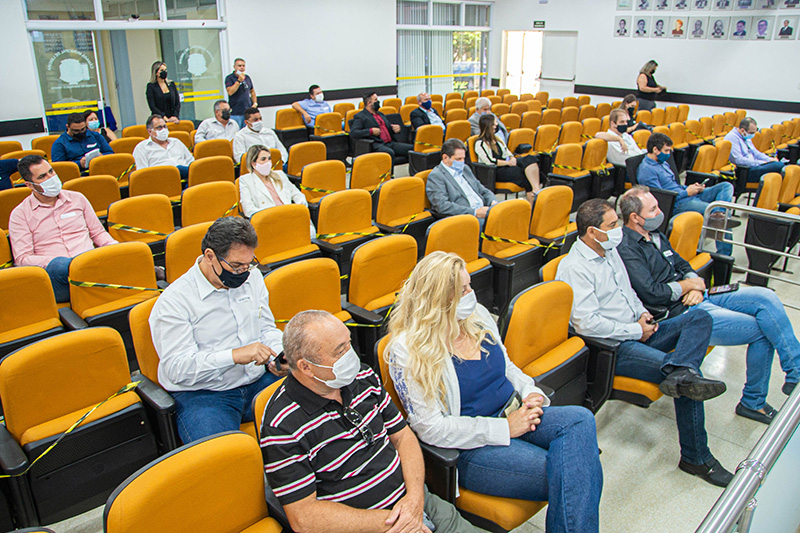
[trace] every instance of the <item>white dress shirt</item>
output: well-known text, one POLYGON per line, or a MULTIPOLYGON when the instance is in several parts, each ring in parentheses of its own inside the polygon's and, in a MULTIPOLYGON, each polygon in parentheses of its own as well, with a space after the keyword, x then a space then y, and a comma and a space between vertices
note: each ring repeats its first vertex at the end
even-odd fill
POLYGON ((573 291, 573 303, 570 322, 578 333, 603 338, 609 338, 622 341, 641 339, 643 332, 641 327, 637 322, 640 316, 647 311, 636 295, 630 283, 627 271, 617 250, 605 251, 605 259, 599 255, 579 238, 558 267, 556 279, 565 282, 570 285, 573 291))
POLYGON ((183 142, 175 138, 168 138, 166 148, 161 146, 152 140, 152 137, 137 144, 133 152, 137 169, 146 168, 156 166, 186 166, 193 162, 194 158, 183 142))
MULTIPOLYGON (((625 166, 627 158, 646 153, 646 150, 640 148, 630 134, 626 132, 627 133, 622 134, 622 138, 627 148, 627 153, 623 153, 619 143, 615 141, 607 141, 607 159, 610 163, 625 166)), ((611 132, 613 133, 620 134, 616 132, 611 132)))
POLYGON ((238 162, 251 146, 258 145, 262 145, 279 150, 284 163, 288 162, 288 152, 273 130, 269 128, 262 128, 261 132, 256 132, 246 126, 235 133, 233 140, 233 148, 234 160, 238 162))
POLYGON ((161 385, 169 391, 207 390, 218 391, 228 390, 255 382, 263 376, 267 366, 251 363, 244 365, 234 364, 232 350, 259 341, 278 353, 282 351, 282 332, 275 327, 273 315, 269 307, 269 296, 260 271, 253 268, 245 284, 235 289, 215 289, 200 270, 198 262, 166 289, 158 299, 149 318, 154 345, 159 356, 158 378, 161 385))
POLYGON ((450 174, 459 186, 469 202, 472 209, 476 210, 484 206, 483 198, 473 189, 463 176, 463 173, 457 172, 451 167, 443 164, 441 166, 445 168, 450 174))
POLYGON ((220 139, 232 140, 235 134, 239 129, 238 123, 230 118, 225 126, 214 117, 201 121, 201 123, 195 134, 195 144, 205 140, 220 139))

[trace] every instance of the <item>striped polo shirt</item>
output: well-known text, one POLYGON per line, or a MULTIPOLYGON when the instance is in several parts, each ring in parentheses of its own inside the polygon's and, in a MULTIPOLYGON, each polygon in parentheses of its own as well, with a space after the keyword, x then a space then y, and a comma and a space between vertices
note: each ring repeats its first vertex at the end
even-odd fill
POLYGON ((359 509, 389 509, 406 493, 399 456, 388 436, 406 427, 406 423, 370 367, 363 364, 353 383, 340 389, 343 404, 321 397, 297 381, 290 373, 268 403, 262 423, 261 444, 268 481, 283 506, 292 503, 316 493, 316 499, 338 502, 359 509), (351 413, 346 418, 343 405, 355 410, 360 417, 351 413), (360 430, 352 420, 360 419, 360 430), (367 443, 371 429, 372 443, 367 443))

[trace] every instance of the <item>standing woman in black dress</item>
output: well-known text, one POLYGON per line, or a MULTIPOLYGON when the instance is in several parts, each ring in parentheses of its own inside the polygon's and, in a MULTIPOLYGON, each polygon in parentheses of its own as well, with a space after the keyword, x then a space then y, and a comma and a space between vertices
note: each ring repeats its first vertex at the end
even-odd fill
POLYGON ((639 103, 639 111, 644 110, 651 110, 656 107, 655 100, 657 94, 666 90, 666 87, 660 85, 655 81, 654 74, 658 66, 656 61, 650 59, 642 68, 637 78, 637 96, 639 103))
POLYGON ((152 64, 150 82, 147 84, 146 91, 147 100, 151 113, 163 116, 165 121, 175 123, 179 123, 180 103, 179 95, 175 83, 167 78, 167 66, 162 61, 157 61, 152 64))

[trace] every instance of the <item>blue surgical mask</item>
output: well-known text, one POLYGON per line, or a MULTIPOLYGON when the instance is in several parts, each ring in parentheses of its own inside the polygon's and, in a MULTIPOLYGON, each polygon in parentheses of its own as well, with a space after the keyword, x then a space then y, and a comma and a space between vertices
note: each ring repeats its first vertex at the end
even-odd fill
POLYGON ((451 160, 452 162, 452 169, 459 174, 462 173, 464 168, 465 164, 463 161, 451 160))
POLYGON ((659 163, 663 163, 667 162, 671 154, 667 153, 662 153, 664 152, 657 154, 657 160, 659 163))
POLYGON ((744 139, 746 140, 750 140, 753 139, 755 134, 752 134, 748 133, 744 135, 744 139))
POLYGON ((432 101, 428 100, 429 101, 422 102, 421 105, 424 109, 429 110, 432 108, 432 101))
POLYGON ((87 127, 92 130, 97 130, 100 126, 100 121, 98 120, 87 121, 87 127))

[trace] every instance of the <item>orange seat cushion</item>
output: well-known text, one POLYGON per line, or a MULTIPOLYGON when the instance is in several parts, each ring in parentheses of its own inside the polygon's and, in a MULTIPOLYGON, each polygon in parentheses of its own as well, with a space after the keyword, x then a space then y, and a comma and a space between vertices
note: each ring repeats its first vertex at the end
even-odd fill
POLYGON ((584 341, 578 337, 570 337, 565 341, 542 355, 526 366, 522 369, 526 374, 532 377, 538 376, 561 365, 585 346, 584 341))
POLYGON ((613 389, 626 392, 642 395, 654 402, 659 399, 662 395, 657 384, 622 376, 615 376, 613 383, 613 389))
POLYGON ((459 487, 460 494, 456 501, 456 506, 460 509, 485 518, 495 523, 504 529, 509 531, 518 527, 547 505, 547 502, 539 502, 485 495, 459 487))
POLYGON ((60 319, 54 318, 49 319, 9 330, 0 333, 0 343, 3 343, 23 338, 56 328, 61 327, 60 319))

